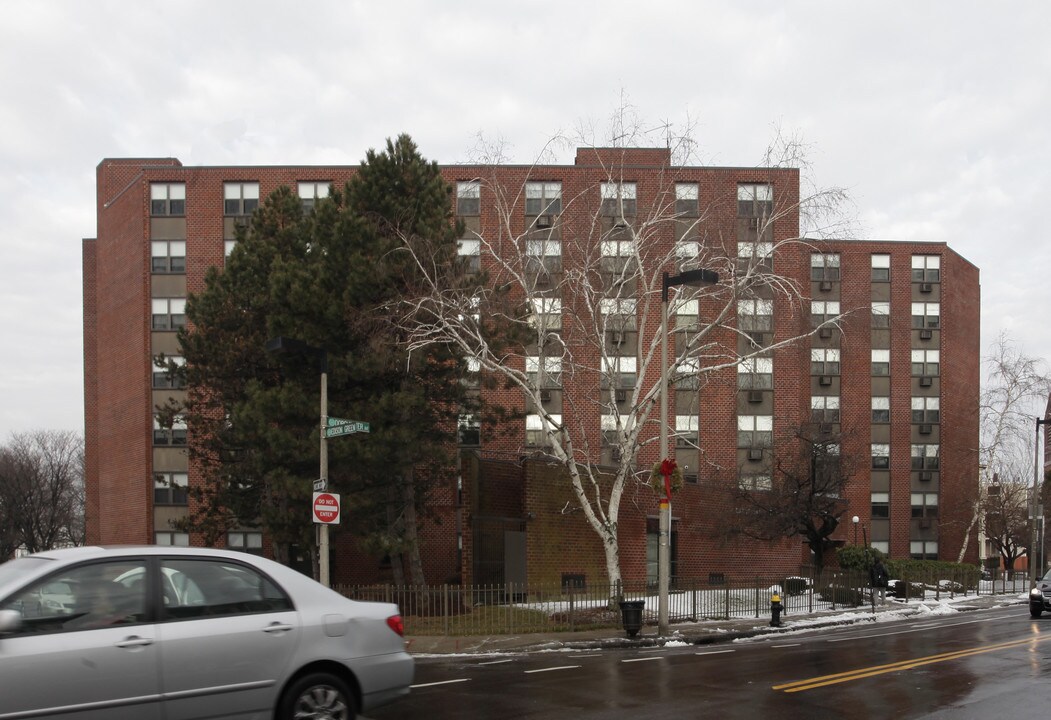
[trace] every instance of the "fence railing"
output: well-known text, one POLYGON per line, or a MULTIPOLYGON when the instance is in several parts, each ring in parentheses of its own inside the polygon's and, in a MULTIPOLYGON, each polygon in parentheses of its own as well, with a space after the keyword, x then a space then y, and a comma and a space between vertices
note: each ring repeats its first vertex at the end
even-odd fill
MULTIPOLYGON (((527 585, 337 586, 333 589, 352 599, 397 603, 408 634, 458 636, 573 631, 621 626, 620 600, 644 600, 643 623, 656 625, 658 606, 657 589, 644 582, 626 582, 616 586, 591 584, 581 587, 554 585, 527 585)), ((817 577, 735 578, 718 585, 688 578, 675 578, 669 593, 669 619, 670 623, 768 617, 772 593, 779 593, 786 616, 852 608, 871 608, 872 596, 867 573, 827 571, 817 577)), ((1022 593, 1030 588, 1026 573, 1002 572, 983 580, 976 571, 964 569, 953 573, 916 573, 892 580, 886 595, 904 600, 955 598, 961 596, 1022 593)))

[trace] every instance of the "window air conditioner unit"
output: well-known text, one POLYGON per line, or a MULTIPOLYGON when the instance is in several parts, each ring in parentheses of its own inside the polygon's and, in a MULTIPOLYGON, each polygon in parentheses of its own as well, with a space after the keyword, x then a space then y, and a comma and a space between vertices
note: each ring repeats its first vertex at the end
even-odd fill
POLYGON ((536 276, 535 285, 538 286, 546 286, 550 285, 550 277, 547 272, 539 272, 536 276))
POLYGON ((747 225, 748 229, 758 231, 760 230, 761 221, 759 217, 752 217, 748 218, 747 225))
POLYGON ((622 456, 621 449, 618 445, 611 448, 611 461, 616 463, 620 463, 622 456))
POLYGON ((932 330, 928 329, 923 329, 919 331, 919 336, 921 340, 928 340, 932 339, 933 335, 932 330))
POLYGON ((919 433, 921 434, 928 435, 932 433, 932 424, 921 424, 919 427, 919 433))
POLYGON ((761 390, 748 390, 747 401, 750 403, 761 403, 763 400, 763 394, 761 390))
POLYGON ((931 520, 928 518, 921 518, 919 521, 919 529, 927 529, 931 528, 931 520))
POLYGON ((831 327, 821 327, 819 330, 819 337, 825 339, 831 338, 833 334, 833 331, 831 327))
POLYGON ((541 215, 536 218, 535 224, 537 228, 549 228, 553 226, 553 215, 541 215))
POLYGON ((934 328, 939 326, 940 322, 940 319, 936 317, 932 318, 929 318, 927 322, 928 327, 934 328))
POLYGON ((692 447, 689 437, 676 437, 676 446, 680 448, 688 448, 692 447))
POLYGON ((923 387, 928 387, 932 386, 932 377, 928 376, 923 376, 919 378, 919 385, 923 387))
POLYGON ((618 403, 627 401, 627 394, 626 390, 622 389, 616 389, 615 392, 615 399, 618 403))
POLYGON ((921 471, 919 474, 919 480, 924 481, 931 481, 933 478, 933 473, 930 471, 921 471))
POLYGON ((820 282, 820 291, 832 291, 832 282, 829 280, 824 280, 820 282))
POLYGON ((764 333, 756 331, 747 333, 748 337, 752 345, 756 347, 762 347, 764 340, 764 333))
POLYGON ((830 434, 833 429, 833 423, 822 423, 819 425, 819 429, 822 434, 830 434))
POLYGON ((832 385, 832 377, 830 376, 824 375, 819 377, 819 384, 822 386, 828 386, 832 385))
POLYGON ((550 401, 552 397, 551 390, 540 390, 540 396, 541 402, 545 402, 545 403, 550 401))
POLYGON ((624 344, 626 339, 624 331, 609 331, 609 340, 611 344, 619 346, 624 344))
POLYGON ((763 448, 750 448, 748 451, 748 461, 761 461, 763 458, 763 448))
POLYGON ((925 293, 931 293, 933 289, 931 283, 925 283, 921 283, 920 288, 920 292, 925 293))

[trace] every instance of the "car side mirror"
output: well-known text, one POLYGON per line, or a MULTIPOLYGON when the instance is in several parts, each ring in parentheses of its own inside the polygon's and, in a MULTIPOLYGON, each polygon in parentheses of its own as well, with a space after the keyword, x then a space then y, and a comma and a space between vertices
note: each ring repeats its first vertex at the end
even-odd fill
POLYGON ((6 609, 8 610, 0 610, 0 634, 12 633, 18 631, 22 625, 22 617, 21 613, 15 610, 6 609))

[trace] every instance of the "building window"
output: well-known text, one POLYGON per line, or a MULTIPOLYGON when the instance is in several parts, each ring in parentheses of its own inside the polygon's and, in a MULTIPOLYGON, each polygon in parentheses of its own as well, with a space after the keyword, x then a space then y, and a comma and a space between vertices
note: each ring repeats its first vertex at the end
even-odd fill
POLYGON ((837 423, 840 419, 840 396, 819 396, 811 396, 811 421, 817 423, 837 423))
POLYGON ((885 396, 873 396, 871 399, 872 419, 872 423, 877 424, 885 424, 890 422, 890 398, 885 396))
POLYGON ((871 352, 871 374, 875 376, 885 376, 890 374, 890 349, 873 349, 871 352))
POLYGON ((457 251, 460 258, 464 261, 466 269, 470 272, 480 272, 480 264, 481 242, 479 238, 473 239, 461 239, 457 240, 458 247, 457 251))
POLYGON ((890 328, 890 302, 876 301, 871 303, 871 326, 874 328, 890 328))
POLYGON ((890 449, 889 444, 873 443, 871 445, 872 469, 889 469, 890 449))
POLYGON ((311 212, 319 201, 329 196, 331 182, 298 182, 298 195, 301 200, 304 213, 311 212))
POLYGON ((890 254, 873 254, 871 257, 871 280, 874 282, 886 282, 890 280, 890 254))
POLYGON ((770 474, 766 473, 747 473, 742 471, 739 475, 738 481, 739 487, 743 490, 768 491, 772 489, 772 482, 770 474))
POLYGON ((600 192, 601 196, 601 204, 600 211, 603 216, 618 218, 636 216, 636 182, 607 182, 601 184, 600 192))
POLYGON ((870 541, 869 545, 872 549, 880 551, 885 556, 889 556, 889 541, 870 541))
POLYGON ((826 254, 822 253, 811 253, 811 279, 815 281, 838 281, 840 278, 840 255, 837 253, 826 254))
POLYGON ((915 282, 923 282, 934 283, 940 281, 940 256, 934 255, 914 255, 912 258, 912 280, 915 282))
POLYGON ((602 357, 603 376, 602 381, 603 387, 607 389, 611 386, 618 389, 633 389, 637 381, 637 358, 633 356, 607 356, 602 357))
POLYGON ((240 216, 251 215, 259 206, 259 184, 255 182, 226 182, 224 186, 224 216, 240 216))
POLYGON ((773 358, 755 357, 742 360, 737 366, 738 376, 738 389, 772 389, 773 358))
POLYGON ((773 417, 768 415, 738 415, 738 448, 751 448, 770 447, 772 443, 772 431, 773 417))
POLYGON ((177 415, 173 419, 170 427, 163 427, 158 418, 154 417, 153 434, 153 444, 159 446, 183 446, 187 444, 187 427, 185 419, 177 415))
POLYGON ((562 325, 561 314, 561 298, 537 297, 530 300, 533 310, 530 320, 531 325, 538 326, 542 330, 556 330, 561 329, 562 325))
POLYGON ((755 262, 766 262, 771 260, 773 251, 773 243, 769 242, 743 242, 738 242, 738 258, 755 262))
POLYGON ((534 258, 542 261, 546 258, 560 258, 562 245, 560 241, 549 236, 541 238, 528 238, 525 242, 525 253, 527 258, 534 258))
POLYGON ((910 555, 912 559, 917 559, 922 560, 926 559, 931 560, 938 560, 938 543, 935 541, 910 541, 910 555))
POLYGON ((529 381, 534 387, 552 389, 561 387, 562 357, 555 357, 525 356, 525 371, 529 381))
POLYGON ((911 494, 911 516, 914 518, 933 518, 938 516, 938 493, 931 493, 915 492, 911 494))
POLYGON ((629 239, 627 240, 603 240, 600 244, 601 258, 631 258, 635 256, 636 252, 636 245, 634 240, 629 239))
POLYGON ((237 243, 237 240, 224 240, 224 254, 225 258, 229 258, 233 251, 237 243))
POLYGON ((263 556, 263 540, 261 532, 243 531, 227 532, 227 548, 232 550, 244 552, 255 555, 263 556))
POLYGON ((154 532, 154 544, 161 546, 166 546, 189 547, 189 534, 182 532, 154 532))
POLYGON ((529 216, 550 215, 557 215, 561 213, 561 198, 562 186, 561 182, 526 182, 525 187, 525 215, 529 216))
POLYGON ((152 312, 152 330, 177 330, 184 327, 186 322, 185 309, 186 302, 185 298, 152 298, 151 302, 152 312))
POLYGON ((152 389, 183 389, 185 385, 185 378, 181 370, 185 364, 185 358, 181 356, 165 356, 162 360, 159 355, 154 361, 154 369, 152 375, 152 389), (175 367, 169 372, 169 363, 175 367))
POLYGON ((186 241, 163 241, 153 240, 151 244, 151 271, 158 274, 175 273, 186 273, 186 241))
POLYGON ((458 215, 465 216, 476 216, 480 215, 480 181, 475 180, 473 181, 458 181, 456 186, 457 192, 457 200, 456 211, 458 215))
POLYGON ((480 419, 477 415, 471 414, 461 414, 458 419, 458 443, 461 446, 474 447, 480 446, 480 419))
POLYGON ((159 505, 188 505, 188 474, 184 472, 156 472, 154 476, 154 504, 159 505))
POLYGON ((940 321, 940 303, 920 303, 911 303, 912 325, 913 329, 934 328, 939 327, 940 321))
MULTIPOLYGON (((543 418, 537 414, 528 414, 525 419, 526 421, 526 443, 528 446, 541 447, 546 447, 550 446, 548 435, 544 428, 543 418)), ((548 415, 550 425, 556 432, 561 426, 562 420, 561 415, 548 415)))
POLYGON ((744 332, 770 332, 772 328, 773 304, 772 299, 739 299, 737 308, 738 316, 738 328, 744 332))
POLYGON ((834 319, 840 315, 840 303, 837 301, 811 301, 811 317, 812 327, 816 328, 834 319))
POLYGON ((630 420, 630 416, 626 415, 603 414, 600 418, 601 428, 604 447, 611 447, 619 446, 621 443, 620 435, 628 431, 628 425, 630 420))
POLYGON ((698 201, 699 199, 699 193, 698 184, 694 183, 675 183, 675 199, 676 197, 675 211, 677 215, 693 217, 698 215, 699 209, 698 201))
POLYGON ((822 376, 835 376, 840 374, 840 350, 836 348, 811 348, 811 374, 822 376))
POLYGON ((911 350, 911 368, 913 376, 935 376, 939 375, 940 356, 939 350, 911 350))
POLYGON ((696 415, 676 415, 675 420, 675 437, 678 443, 679 440, 686 441, 690 447, 696 448, 698 439, 699 429, 699 417, 696 415))
POLYGON ((481 383, 481 364, 479 359, 474 357, 466 357, 464 360, 464 366, 465 370, 462 382, 465 387, 474 388, 480 387, 481 383))
POLYGON ((917 444, 911 446, 911 466, 912 470, 937 470, 939 466, 939 445, 935 444, 917 444))
POLYGON ((739 183, 737 188, 738 216, 743 217, 768 217, 772 212, 773 193, 771 185, 762 183, 739 183))
POLYGON ((693 357, 686 357, 679 360, 675 365, 673 369, 673 376, 672 381, 676 388, 682 390, 695 390, 699 388, 700 363, 699 358, 693 357))
POLYGON ((935 424, 939 422, 940 412, 940 401, 938 397, 931 397, 915 396, 911 398, 912 414, 912 422, 923 424, 935 424))
POLYGON ((151 196, 151 216, 181 216, 185 214, 185 183, 152 183, 150 188, 151 196))
POLYGON ((677 240, 674 247, 675 255, 680 265, 688 263, 697 259, 700 254, 701 246, 700 242, 696 240, 677 240))
POLYGON ((890 517, 889 498, 889 493, 885 492, 871 492, 871 517, 874 519, 886 519, 890 517))
POLYGON ((637 298, 602 298, 599 303, 599 307, 604 327, 608 330, 622 331, 636 329, 637 298))

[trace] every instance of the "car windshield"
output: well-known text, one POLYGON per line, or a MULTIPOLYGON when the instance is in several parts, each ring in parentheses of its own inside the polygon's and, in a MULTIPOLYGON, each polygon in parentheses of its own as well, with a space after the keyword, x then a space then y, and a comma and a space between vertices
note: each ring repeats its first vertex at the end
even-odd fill
MULTIPOLYGON (((1041 578, 1044 582, 1045 581, 1051 582, 1051 569, 1049 569, 1047 573, 1041 578)), ((0 569, 2 569, 2 566, 0 566, 0 569)))
POLYGON ((46 559, 37 557, 23 557, 0 564, 0 588, 10 582, 27 575, 36 569, 50 561, 46 559))

